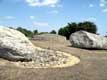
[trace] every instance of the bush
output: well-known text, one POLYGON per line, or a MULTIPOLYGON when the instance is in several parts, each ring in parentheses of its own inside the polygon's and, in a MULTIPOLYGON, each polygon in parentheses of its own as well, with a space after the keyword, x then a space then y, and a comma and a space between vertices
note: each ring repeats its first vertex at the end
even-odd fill
POLYGON ((53 30, 49 33, 52 34, 56 34, 56 32, 57 31, 53 30))
POLYGON ((19 28, 15 29, 21 32, 27 37, 32 37, 33 36, 33 32, 29 30, 25 29, 21 27, 17 27, 19 28))
POLYGON ((34 30, 33 33, 34 35, 38 34, 38 30, 34 30))

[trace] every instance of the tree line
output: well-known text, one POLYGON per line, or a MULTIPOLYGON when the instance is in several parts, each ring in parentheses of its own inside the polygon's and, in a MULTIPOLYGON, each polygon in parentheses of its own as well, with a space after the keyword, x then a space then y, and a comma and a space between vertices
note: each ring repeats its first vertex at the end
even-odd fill
POLYGON ((23 33, 25 36, 30 38, 34 36, 33 35, 45 34, 49 33, 52 34, 56 34, 56 32, 57 31, 53 30, 50 32, 38 32, 38 30, 33 30, 33 31, 20 27, 18 27, 15 29, 23 33))
POLYGON ((70 35, 75 32, 81 30, 87 31, 91 33, 95 33, 96 35, 97 31, 97 25, 96 27, 95 23, 87 21, 83 22, 78 22, 80 23, 73 22, 69 23, 65 26, 59 29, 58 32, 54 30, 53 30, 50 32, 38 32, 38 30, 33 30, 35 31, 28 30, 24 28, 20 27, 16 28, 18 31, 22 32, 25 36, 29 37, 33 37, 33 35, 40 34, 50 33, 51 34, 58 34, 64 36, 68 39, 69 39, 70 35))

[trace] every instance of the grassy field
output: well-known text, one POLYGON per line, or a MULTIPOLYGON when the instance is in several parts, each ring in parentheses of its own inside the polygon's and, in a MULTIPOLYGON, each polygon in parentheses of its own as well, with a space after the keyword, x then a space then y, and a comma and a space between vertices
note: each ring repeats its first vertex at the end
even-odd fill
POLYGON ((13 66, 15 65, 10 64, 9 61, 8 61, 1 59, 0 58, 0 63, 3 63, 1 64, 0 64, 0 80, 107 80, 107 51, 105 50, 87 50, 76 48, 71 47, 70 43, 68 41, 63 43, 64 44, 61 44, 56 42, 44 41, 46 42, 42 41, 32 41, 32 43, 36 46, 42 47, 43 48, 47 48, 51 49, 56 50, 67 52, 70 54, 71 54, 80 58, 80 63, 71 67, 61 68, 57 68, 51 69, 53 68, 43 69, 24 68, 20 68, 13 66), (8 64, 6 65, 1 65, 4 63, 8 64))

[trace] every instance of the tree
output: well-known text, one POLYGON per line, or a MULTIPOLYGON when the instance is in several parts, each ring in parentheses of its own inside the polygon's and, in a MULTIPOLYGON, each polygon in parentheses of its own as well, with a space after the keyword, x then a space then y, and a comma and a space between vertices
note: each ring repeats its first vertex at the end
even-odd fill
POLYGON ((105 36, 106 38, 107 36, 107 31, 105 36))
POLYGON ((21 27, 17 27, 19 28, 15 29, 21 32, 26 36, 28 37, 32 37, 33 35, 32 31, 26 29, 21 27))
POLYGON ((78 24, 79 30, 84 30, 91 33, 95 33, 96 35, 97 30, 97 26, 92 22, 86 21, 82 23, 80 23, 78 24))
POLYGON ((64 27, 59 29, 58 34, 64 36, 68 39, 69 39, 70 35, 75 32, 77 31, 77 24, 73 22, 74 23, 68 23, 67 26, 64 27))
POLYGON ((49 33, 52 34, 56 34, 56 32, 57 31, 53 30, 49 33))
POLYGON ((95 35, 97 31, 97 27, 93 22, 85 21, 86 22, 81 22, 77 24, 78 23, 72 22, 74 23, 68 23, 67 26, 64 27, 59 29, 58 34, 64 36, 68 39, 69 39, 70 35, 75 32, 81 30, 87 31, 91 33, 95 33, 95 35))
POLYGON ((33 32, 34 36, 36 34, 38 34, 38 30, 34 30, 33 32))

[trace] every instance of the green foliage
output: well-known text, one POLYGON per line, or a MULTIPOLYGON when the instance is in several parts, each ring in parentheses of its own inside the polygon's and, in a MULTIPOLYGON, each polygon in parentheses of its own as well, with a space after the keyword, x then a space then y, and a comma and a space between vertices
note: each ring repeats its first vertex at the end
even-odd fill
POLYGON ((64 36, 68 39, 69 39, 70 35, 75 32, 81 30, 87 31, 92 33, 96 33, 97 32, 97 28, 95 24, 91 22, 87 21, 83 22, 81 22, 77 24, 78 23, 72 22, 74 23, 68 23, 67 26, 64 27, 59 29, 58 34, 64 36))
POLYGON ((78 30, 84 30, 89 32, 94 33, 96 34, 97 30, 97 26, 92 22, 85 21, 87 22, 79 23, 78 25, 80 29, 78 30))
POLYGON ((56 34, 56 32, 57 31, 53 30, 49 33, 52 34, 56 34))
POLYGON ((33 35, 32 31, 25 29, 21 27, 18 27, 17 30, 21 32, 26 36, 28 37, 32 37, 33 35))
POLYGON ((33 32, 34 36, 36 34, 38 34, 38 30, 34 30, 33 32))

